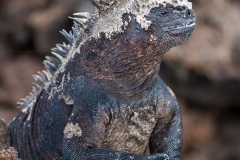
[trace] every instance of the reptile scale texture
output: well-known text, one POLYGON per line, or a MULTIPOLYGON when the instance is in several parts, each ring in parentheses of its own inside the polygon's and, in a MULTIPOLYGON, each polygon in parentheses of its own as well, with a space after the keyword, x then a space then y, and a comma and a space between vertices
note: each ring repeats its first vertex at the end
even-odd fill
POLYGON ((47 56, 44 62, 46 70, 39 72, 34 77, 36 81, 30 94, 19 103, 23 111, 8 125, 11 141, 11 146, 15 148, 21 160, 152 160, 179 160, 181 155, 182 137, 182 128, 181 111, 174 94, 165 84, 158 75, 162 58, 165 53, 173 47, 181 44, 188 40, 195 26, 195 18, 192 8, 192 4, 186 0, 90 0, 97 8, 96 13, 75 13, 71 18, 74 22, 72 29, 69 33, 64 30, 61 32, 70 43, 57 44, 52 50, 52 56, 47 56), (145 150, 149 147, 150 154, 145 154, 145 150))

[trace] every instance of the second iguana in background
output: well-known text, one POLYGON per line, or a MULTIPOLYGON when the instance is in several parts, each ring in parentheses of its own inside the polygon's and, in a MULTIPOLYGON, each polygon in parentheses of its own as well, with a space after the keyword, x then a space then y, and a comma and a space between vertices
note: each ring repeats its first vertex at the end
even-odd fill
POLYGON ((148 160, 161 160, 166 159, 175 160, 180 159, 182 140, 182 129, 181 112, 173 92, 167 87, 158 75, 162 58, 169 49, 186 41, 193 31, 195 24, 195 18, 191 4, 186 0, 92 0, 93 4, 98 8, 98 12, 92 15, 88 13, 76 13, 72 18, 75 22, 71 32, 61 31, 70 44, 62 44, 52 49, 53 56, 47 56, 44 62, 46 69, 34 76, 36 82, 31 93, 20 104, 23 108, 21 113, 10 123, 9 130, 11 137, 11 144, 18 152, 18 156, 23 160, 61 159, 76 160, 148 160), (145 151, 149 144, 150 155, 144 155, 145 151))

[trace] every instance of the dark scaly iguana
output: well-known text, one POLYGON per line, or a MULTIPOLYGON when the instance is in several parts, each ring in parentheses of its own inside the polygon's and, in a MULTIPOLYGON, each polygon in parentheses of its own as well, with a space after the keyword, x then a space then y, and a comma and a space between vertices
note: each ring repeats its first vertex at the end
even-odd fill
POLYGON ((183 43, 190 37, 195 25, 195 17, 190 3, 186 0, 91 0, 99 10, 96 14, 80 13, 73 14, 77 17, 71 17, 75 23, 71 32, 61 31, 69 42, 69 45, 63 44, 52 49, 54 57, 47 56, 44 62, 46 70, 34 76, 36 83, 31 94, 25 98, 21 104, 23 110, 9 125, 12 146, 18 151, 19 158, 24 160, 33 159, 48 159, 111 160, 117 159, 122 160, 133 159, 137 160, 156 159, 180 159, 182 140, 182 125, 180 109, 173 93, 163 82, 158 75, 162 58, 165 52, 175 46, 183 43), (150 155, 144 155, 144 151, 149 144, 150 155))

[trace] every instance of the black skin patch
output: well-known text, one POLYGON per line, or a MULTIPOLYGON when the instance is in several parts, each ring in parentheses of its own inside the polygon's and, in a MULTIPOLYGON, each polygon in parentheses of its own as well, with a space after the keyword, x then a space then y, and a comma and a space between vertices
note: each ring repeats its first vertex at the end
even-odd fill
POLYGON ((88 61, 92 61, 96 60, 98 56, 97 52, 93 51, 91 51, 87 54, 86 58, 88 61))

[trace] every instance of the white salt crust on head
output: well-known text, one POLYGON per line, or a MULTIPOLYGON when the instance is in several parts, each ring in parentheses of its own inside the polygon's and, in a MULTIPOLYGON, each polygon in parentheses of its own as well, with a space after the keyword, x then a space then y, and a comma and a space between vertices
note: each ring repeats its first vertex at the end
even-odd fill
POLYGON ((118 2, 114 9, 113 9, 106 11, 106 14, 102 14, 98 16, 100 17, 95 21, 92 31, 92 37, 94 38, 98 38, 100 33, 102 32, 106 34, 107 38, 111 38, 112 33, 119 33, 124 31, 120 28, 123 26, 127 26, 129 24, 125 23, 123 25, 122 19, 122 15, 125 13, 131 13, 135 15, 136 17, 136 21, 140 24, 143 29, 147 30, 148 28, 151 24, 151 22, 146 19, 145 16, 149 14, 151 9, 157 7, 160 5, 166 6, 166 4, 170 4, 174 6, 184 6, 189 9, 192 9, 192 3, 191 3, 186 0, 123 0, 119 2, 118 2))

